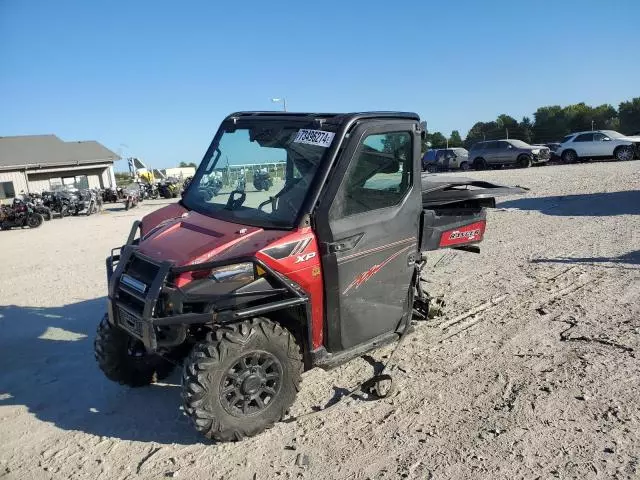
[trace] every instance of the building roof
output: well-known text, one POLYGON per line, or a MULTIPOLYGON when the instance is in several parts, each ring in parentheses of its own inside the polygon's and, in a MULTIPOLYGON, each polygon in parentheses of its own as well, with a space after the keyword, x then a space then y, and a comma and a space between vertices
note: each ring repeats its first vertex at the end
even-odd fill
POLYGON ((95 141, 78 141, 66 142, 54 135, 31 135, 27 136, 18 136, 0 137, 0 169, 25 168, 39 168, 69 166, 75 166, 84 164, 103 163, 107 162, 112 163, 120 158, 117 154, 95 141))

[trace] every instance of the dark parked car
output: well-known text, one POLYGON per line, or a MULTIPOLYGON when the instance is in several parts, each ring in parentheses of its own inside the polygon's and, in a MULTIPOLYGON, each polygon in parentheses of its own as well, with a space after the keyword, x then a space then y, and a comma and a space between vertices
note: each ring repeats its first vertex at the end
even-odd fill
POLYGON ((433 172, 440 171, 447 171, 451 169, 469 170, 470 166, 468 158, 468 151, 463 148, 451 148, 449 149, 433 149, 426 152, 422 160, 423 171, 426 170, 433 172))
POLYGON ((550 158, 550 149, 547 147, 530 145, 520 140, 510 139, 504 139, 502 140, 496 140, 479 142, 473 145, 469 153, 469 159, 473 167, 477 170, 485 169, 492 166, 514 165, 525 168, 534 164, 538 164, 548 162, 550 158))

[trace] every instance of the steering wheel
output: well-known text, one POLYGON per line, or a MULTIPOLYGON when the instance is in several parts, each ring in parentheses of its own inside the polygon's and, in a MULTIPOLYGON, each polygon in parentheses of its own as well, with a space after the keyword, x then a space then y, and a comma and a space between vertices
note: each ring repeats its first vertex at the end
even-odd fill
POLYGON ((230 193, 225 209, 234 210, 242 206, 242 205, 246 199, 246 192, 235 190, 230 193), (235 197, 236 193, 240 195, 240 197, 236 199, 235 197))

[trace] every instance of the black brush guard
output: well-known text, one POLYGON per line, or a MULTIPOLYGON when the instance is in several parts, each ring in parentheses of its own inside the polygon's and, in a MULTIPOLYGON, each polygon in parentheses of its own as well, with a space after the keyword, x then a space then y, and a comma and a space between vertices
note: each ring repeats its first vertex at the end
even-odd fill
POLYGON ((135 244, 135 238, 140 228, 140 221, 135 221, 126 243, 123 247, 114 249, 106 260, 108 287, 108 315, 110 323, 121 328, 142 342, 149 351, 175 346, 184 342, 190 326, 230 323, 278 310, 295 306, 302 306, 306 308, 307 318, 310 318, 310 309, 309 298, 302 289, 285 278, 255 257, 236 258, 231 262, 209 262, 195 265, 177 266, 170 262, 158 262, 141 254, 135 244), (164 316, 158 316, 159 303, 165 294, 180 301, 186 297, 178 287, 170 285, 168 281, 173 275, 191 271, 208 270, 223 266, 245 262, 250 262, 263 268, 282 288, 277 290, 261 291, 254 291, 243 294, 231 292, 228 296, 249 298, 276 292, 284 292, 287 298, 268 302, 260 305, 221 311, 213 311, 202 313, 181 313, 164 316), (140 271, 140 264, 147 273, 143 279, 129 276, 133 269, 140 271), (158 335, 162 328, 163 333, 162 338, 158 335))

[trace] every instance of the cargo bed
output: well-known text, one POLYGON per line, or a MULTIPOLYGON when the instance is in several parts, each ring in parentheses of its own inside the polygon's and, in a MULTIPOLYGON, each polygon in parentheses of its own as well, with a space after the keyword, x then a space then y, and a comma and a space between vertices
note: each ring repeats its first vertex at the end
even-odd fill
POLYGON ((442 248, 457 248, 468 249, 483 240, 486 223, 486 208, 495 207, 495 197, 525 193, 526 189, 519 187, 509 187, 496 184, 485 181, 462 177, 424 174, 421 179, 422 183, 422 206, 420 249, 424 251, 436 250, 442 248))

